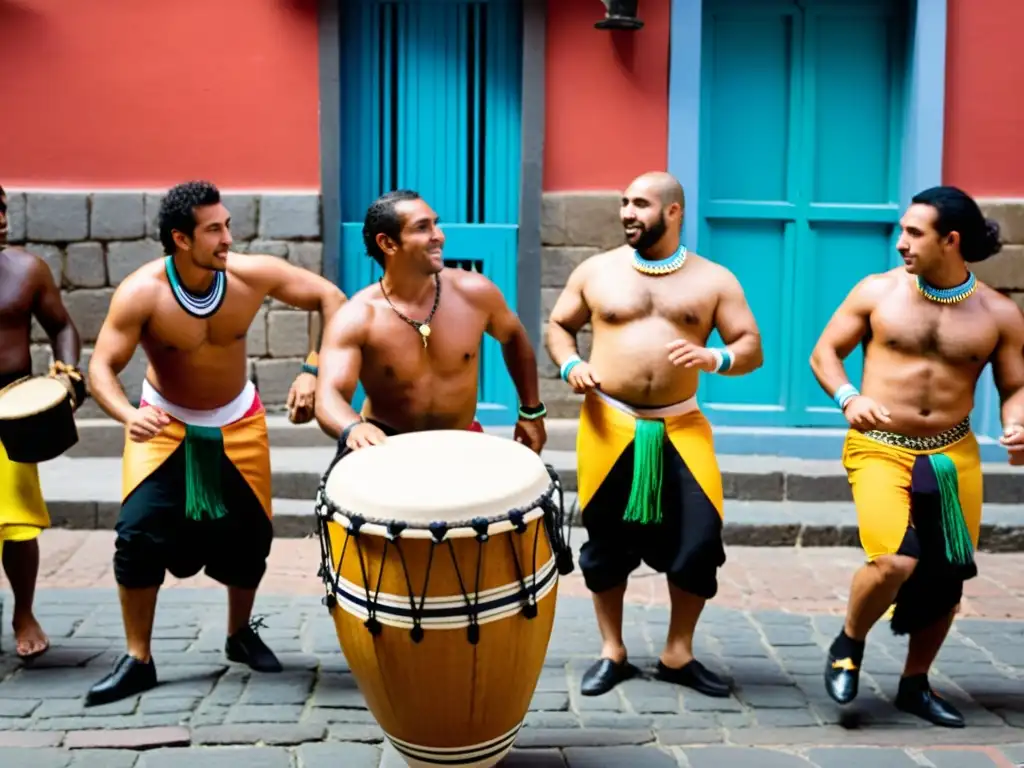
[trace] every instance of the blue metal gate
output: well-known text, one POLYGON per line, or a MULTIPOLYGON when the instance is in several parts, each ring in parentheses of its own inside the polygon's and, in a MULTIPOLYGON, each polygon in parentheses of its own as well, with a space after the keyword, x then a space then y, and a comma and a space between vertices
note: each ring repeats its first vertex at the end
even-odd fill
MULTIPOLYGON (((517 261, 520 178, 522 7, 518 0, 346 0, 341 5, 341 221, 339 281, 349 296, 379 278, 381 270, 365 252, 361 232, 366 207, 380 194, 398 188, 415 188, 438 213, 446 236, 446 264, 480 272, 495 282, 514 311, 517 305, 517 261)), ((481 349, 478 418, 484 425, 515 423, 518 399, 496 341, 487 336, 481 349)))

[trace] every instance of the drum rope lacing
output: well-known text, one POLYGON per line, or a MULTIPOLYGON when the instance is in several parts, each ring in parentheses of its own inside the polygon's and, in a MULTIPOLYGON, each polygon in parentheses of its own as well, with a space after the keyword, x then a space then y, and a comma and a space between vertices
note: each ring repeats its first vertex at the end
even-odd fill
MULTIPOLYGON (((412 624, 411 640, 419 644, 424 634, 422 624, 435 548, 443 543, 447 545, 467 610, 468 627, 467 640, 474 645, 479 642, 479 603, 484 543, 490 539, 488 532, 490 524, 509 521, 518 536, 527 531, 526 514, 539 506, 543 511, 542 521, 549 539, 557 570, 563 576, 573 571, 571 544, 564 537, 564 495, 560 479, 553 467, 545 465, 552 482, 550 487, 532 503, 489 518, 475 517, 466 524, 436 522, 417 524, 373 519, 342 510, 325 495, 326 481, 332 469, 344 454, 339 453, 323 475, 316 497, 317 525, 321 551, 321 564, 317 574, 325 584, 324 605, 333 610, 337 603, 336 593, 340 590, 341 571, 349 541, 354 539, 366 600, 366 628, 374 637, 383 630, 375 606, 379 598, 389 545, 398 551, 408 594, 412 624), (400 540, 401 533, 408 528, 429 529, 432 537, 422 591, 418 603, 400 540), (469 526, 475 531, 478 544, 473 595, 471 600, 451 539, 446 539, 449 530, 469 526), (362 527, 368 523, 381 525, 387 529, 375 590, 371 590, 360 538, 362 527), (332 573, 333 552, 326 522, 336 514, 347 518, 346 530, 349 534, 340 553, 337 569, 332 573), (553 496, 557 492, 560 499, 556 505, 553 496)), ((528 587, 513 537, 508 538, 519 588, 518 595, 523 616, 530 620, 537 615, 537 556, 541 526, 537 525, 532 548, 532 584, 528 587)))

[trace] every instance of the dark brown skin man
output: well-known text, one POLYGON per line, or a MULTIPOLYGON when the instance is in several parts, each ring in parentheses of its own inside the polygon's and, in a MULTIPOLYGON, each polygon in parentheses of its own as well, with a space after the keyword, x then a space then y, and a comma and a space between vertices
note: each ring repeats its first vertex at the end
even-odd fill
POLYGON ((580 555, 580 566, 593 598, 603 642, 600 657, 582 678, 583 695, 601 695, 638 671, 629 663, 622 635, 623 601, 629 574, 643 561, 668 577, 672 607, 668 636, 655 675, 665 681, 687 686, 711 696, 728 696, 728 686, 693 657, 693 636, 703 605, 717 593, 717 569, 726 561, 722 540, 723 492, 710 425, 697 407, 695 397, 701 372, 723 375, 745 375, 763 364, 759 331, 740 284, 728 269, 687 251, 679 240, 684 214, 684 192, 676 179, 665 173, 645 173, 625 190, 620 209, 627 244, 589 259, 574 270, 552 312, 548 326, 547 349, 574 392, 585 393, 577 442, 579 503, 588 536, 580 555), (589 362, 579 359, 575 335, 590 320, 594 342, 589 362), (716 327, 726 346, 720 350, 704 347, 716 327))
POLYGON ((501 343, 504 357, 521 402, 514 438, 539 453, 546 441, 536 359, 525 329, 496 286, 482 274, 444 267, 443 252, 445 239, 434 211, 416 192, 401 190, 383 195, 368 210, 363 233, 368 253, 385 267, 381 281, 356 293, 325 329, 320 356, 320 372, 316 400, 316 417, 323 431, 339 440, 339 450, 344 452, 378 444, 392 434, 435 429, 481 429, 475 418, 478 399, 479 351, 485 332, 501 343), (362 382, 368 401, 361 416, 349 405, 358 382, 362 382))
MULTIPOLYGON (((37 256, 20 249, 7 246, 9 228, 6 192, 0 186, 0 389, 32 373, 30 342, 32 316, 39 321, 49 337, 55 361, 77 368, 80 354, 80 337, 62 302, 60 292, 46 263, 37 256)), ((42 494, 36 465, 11 462, 0 443, 0 544, 3 566, 14 596, 13 625, 17 654, 25 660, 37 657, 49 648, 49 640, 32 612, 39 563, 38 535, 51 524, 42 494)), ((74 406, 79 407, 84 395, 82 390, 74 406)), ((66 376, 62 376, 68 389, 73 390, 66 376)))
POLYGON ((170 190, 160 211, 161 240, 168 257, 142 266, 123 281, 115 293, 88 369, 92 394, 105 411, 126 426, 121 503, 114 561, 128 648, 110 674, 90 689, 86 704, 102 704, 147 690, 157 683, 150 645, 157 595, 166 571, 185 579, 205 567, 206 574, 225 585, 228 592, 227 657, 259 671, 281 671, 280 663, 248 622, 272 540, 269 447, 264 408, 247 374, 246 333, 267 296, 303 310, 320 312, 326 324, 346 299, 333 283, 276 257, 231 253, 230 214, 212 183, 188 182, 170 190), (139 407, 132 405, 116 378, 141 343, 149 362, 139 407))
POLYGON ((937 725, 962 728, 966 722, 953 705, 934 694, 928 683, 928 672, 947 634, 962 595, 963 581, 978 574, 973 558, 981 523, 983 486, 979 448, 969 423, 977 381, 986 363, 991 363, 1002 403, 1003 443, 1014 465, 1024 456, 1024 317, 1013 301, 978 281, 969 268, 1000 250, 998 226, 985 220, 975 201, 956 187, 935 187, 917 194, 902 218, 897 247, 905 266, 862 279, 839 306, 816 345, 809 363, 821 387, 834 398, 851 426, 842 451, 857 511, 860 537, 868 562, 854 574, 844 628, 831 646, 825 670, 825 688, 834 700, 845 705, 856 697, 866 634, 895 601, 891 630, 910 636, 906 661, 894 705, 937 725), (865 347, 861 392, 849 382, 842 362, 859 343, 865 347))

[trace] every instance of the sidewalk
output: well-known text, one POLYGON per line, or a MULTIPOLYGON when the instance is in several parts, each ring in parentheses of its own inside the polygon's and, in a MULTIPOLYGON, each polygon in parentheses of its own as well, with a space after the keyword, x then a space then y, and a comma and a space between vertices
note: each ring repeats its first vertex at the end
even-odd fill
MULTIPOLYGON (((1024 759, 1024 613, 1021 604, 1024 556, 980 555, 981 576, 969 584, 967 605, 938 661, 932 684, 963 711, 969 727, 956 731, 934 728, 895 709, 891 704, 906 644, 879 624, 870 637, 859 699, 842 710, 825 695, 821 679, 827 645, 840 625, 846 589, 860 553, 849 549, 785 550, 730 548, 721 595, 705 610, 695 644, 699 659, 734 682, 735 692, 728 700, 714 699, 648 679, 633 680, 600 698, 578 696, 580 676, 599 648, 592 607, 575 572, 561 582, 555 628, 540 683, 515 752, 504 768, 669 768, 829 768, 854 767, 1010 768, 1024 759)), ((0 764, 4 768, 178 768, 187 760, 188 768, 328 768, 400 768, 348 672, 316 578, 315 540, 275 541, 270 572, 255 606, 268 628, 260 632, 287 667, 281 675, 259 675, 224 660, 225 594, 202 577, 164 589, 157 612, 154 652, 162 685, 139 697, 86 711, 82 697, 123 649, 122 626, 109 569, 112 537, 103 533, 48 531, 43 538, 45 570, 38 599, 40 617, 53 639, 53 649, 27 669, 13 658, 8 614, 0 640, 0 764)), ((656 577, 639 573, 632 583, 626 614, 627 640, 632 660, 644 670, 654 665, 669 620, 656 577)))

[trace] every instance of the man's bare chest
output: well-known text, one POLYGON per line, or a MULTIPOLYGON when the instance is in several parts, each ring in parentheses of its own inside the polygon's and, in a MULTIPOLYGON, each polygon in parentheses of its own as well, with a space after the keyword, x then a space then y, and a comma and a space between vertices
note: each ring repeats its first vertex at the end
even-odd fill
POLYGON ((702 289, 692 281, 682 281, 671 275, 660 277, 635 276, 627 274, 600 279, 586 289, 585 298, 595 317, 604 323, 611 325, 621 325, 650 318, 661 318, 681 327, 699 328, 711 325, 716 301, 708 289, 702 289))
POLYGON ((145 329, 145 335, 150 342, 169 350, 188 352, 205 347, 230 347, 245 339, 262 302, 245 296, 229 295, 219 309, 209 317, 195 317, 184 310, 172 296, 160 300, 145 329))
POLYGON ((429 324, 430 334, 424 337, 416 327, 400 318, 384 316, 377 323, 370 336, 364 355, 366 363, 386 377, 411 382, 433 376, 451 376, 476 369, 479 364, 480 351, 485 331, 485 321, 471 313, 438 313, 429 324))
POLYGON ((30 321, 34 296, 31 282, 23 271, 9 264, 4 254, 0 253, 0 325, 10 327, 23 325, 30 321))
POLYGON ((952 364, 980 364, 990 356, 998 342, 998 330, 994 322, 982 312, 969 310, 965 307, 924 307, 909 312, 905 306, 883 308, 871 317, 871 330, 874 341, 890 350, 911 356, 936 358, 952 364))

